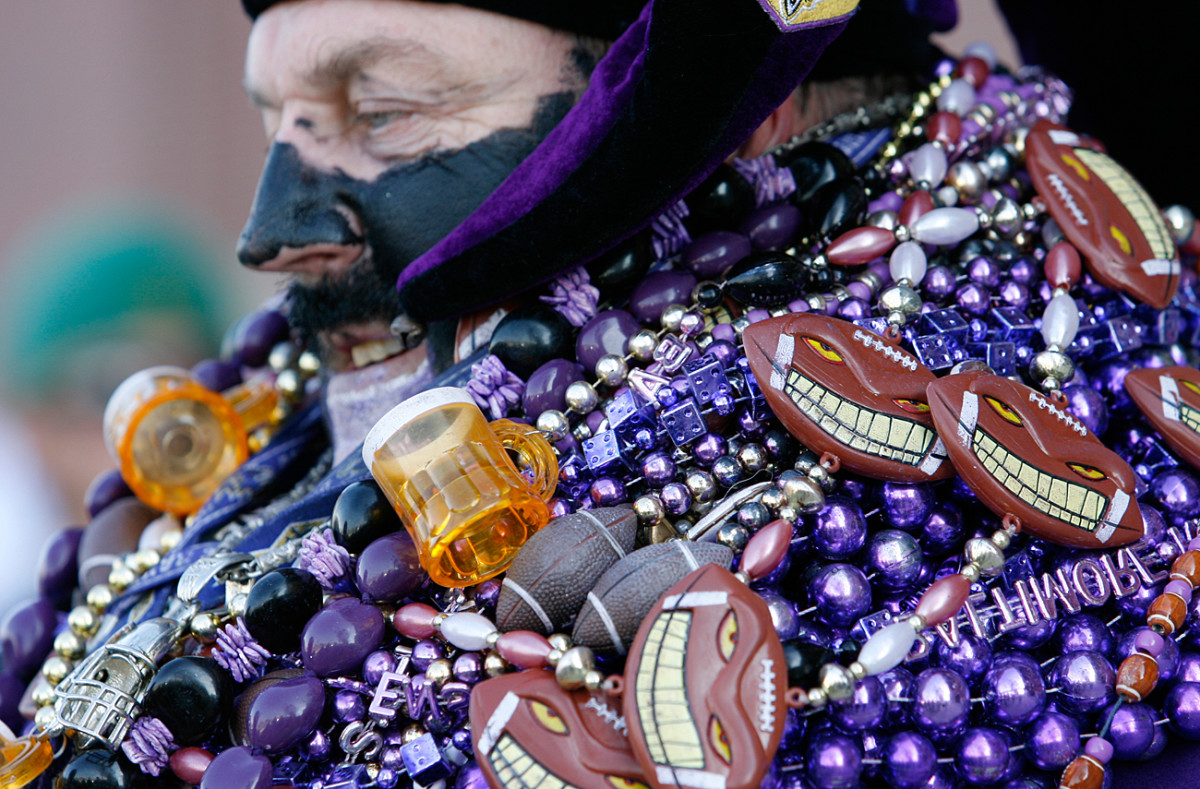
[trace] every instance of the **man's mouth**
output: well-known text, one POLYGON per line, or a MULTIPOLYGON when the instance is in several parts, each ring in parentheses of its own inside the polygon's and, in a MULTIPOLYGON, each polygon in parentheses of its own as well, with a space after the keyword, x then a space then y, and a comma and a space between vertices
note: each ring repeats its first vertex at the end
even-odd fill
POLYGON ((404 346, 396 337, 382 340, 373 340, 353 346, 350 350, 351 360, 354 368, 363 368, 375 363, 384 361, 404 351, 404 346))

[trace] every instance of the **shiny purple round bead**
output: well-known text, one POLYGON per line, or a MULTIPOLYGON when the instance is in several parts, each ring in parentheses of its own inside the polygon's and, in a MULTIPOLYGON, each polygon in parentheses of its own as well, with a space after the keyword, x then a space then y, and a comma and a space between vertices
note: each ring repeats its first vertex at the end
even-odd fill
POLYGON ((867 549, 867 565, 869 572, 877 574, 873 582, 884 589, 894 591, 907 588, 914 584, 920 574, 922 566, 922 555, 920 546, 915 538, 906 532, 895 529, 879 531, 871 536, 867 549))
POLYGON ((714 433, 706 433, 692 445, 692 453, 698 465, 703 468, 709 468, 717 459, 726 453, 726 440, 721 436, 714 433))
POLYGON ((1050 682, 1061 689, 1055 699, 1063 710, 1070 713, 1088 714, 1097 712, 1115 700, 1115 672, 1110 662, 1100 653, 1088 651, 1082 651, 1067 654, 1059 658, 1052 669, 1050 682))
POLYGON ((990 294, 987 288, 977 283, 972 282, 959 287, 955 294, 955 300, 959 309, 970 316, 980 316, 986 313, 990 306, 990 294))
POLYGON ((483 679, 483 660, 479 653, 469 652, 458 655, 453 664, 453 673, 456 678, 467 684, 473 684, 483 679))
POLYGON ((1200 480, 1189 470, 1181 466, 1177 466, 1164 469, 1155 475, 1151 483, 1151 492, 1166 511, 1174 515, 1190 517, 1200 513, 1200 480))
POLYGON ((426 670, 431 662, 445 657, 445 647, 441 642, 431 639, 423 639, 414 645, 410 658, 415 668, 422 673, 426 670))
POLYGON ((816 789, 852 789, 858 786, 862 768, 862 756, 861 745, 858 739, 830 731, 821 733, 812 738, 807 751, 805 763, 809 782, 816 789))
POLYGON ((970 709, 970 693, 962 676, 954 671, 946 669, 928 669, 918 675, 913 693, 913 722, 922 730, 928 732, 950 731, 964 724, 970 709))
POLYGON ((1009 662, 993 668, 985 675, 982 686, 985 710, 998 722, 1011 726, 1021 726, 1030 722, 1042 712, 1046 702, 1046 688, 1040 671, 1020 662, 1009 662))
POLYGON ((646 478, 646 484, 653 488, 661 488, 675 478, 676 464, 666 452, 655 452, 646 456, 642 463, 642 476, 646 478))
POLYGON ((347 723, 361 719, 365 716, 367 707, 364 697, 352 691, 340 690, 334 696, 333 718, 340 723, 347 723))
POLYGON ((965 780, 972 784, 981 785, 993 784, 1001 780, 1009 769, 1012 756, 1008 749, 1008 741, 999 733, 991 729, 983 728, 973 728, 967 730, 958 742, 955 754, 955 765, 965 780))
POLYGON ((917 732, 901 731, 891 737, 883 747, 884 774, 888 784, 896 789, 920 789, 928 783, 933 774, 937 764, 937 753, 930 740, 917 732))
POLYGON ((1079 754, 1081 740, 1079 726, 1074 718, 1059 712, 1047 711, 1038 716, 1029 726, 1025 734, 1026 753, 1033 764, 1043 770, 1058 770, 1064 767, 1079 754))
POLYGON ((836 726, 848 732, 863 732, 877 727, 882 721, 886 712, 887 704, 883 686, 877 677, 869 676, 856 683, 853 694, 849 699, 830 704, 830 715, 836 726))
POLYGON ((1107 656, 1112 654, 1115 645, 1115 641, 1108 626, 1097 616, 1085 613, 1079 613, 1063 618, 1060 622, 1056 635, 1059 651, 1063 654, 1084 651, 1093 651, 1107 656))
POLYGON ((616 477, 603 477, 593 482, 590 491, 590 495, 595 504, 602 507, 613 506, 625 502, 628 496, 625 486, 616 477))
POLYGON ((904 529, 911 529, 924 522, 931 512, 935 499, 933 487, 927 484, 912 484, 888 482, 881 487, 885 518, 893 528, 904 529))
POLYGON ((851 500, 840 497, 832 497, 827 499, 825 508, 816 515, 812 531, 812 540, 815 548, 828 557, 837 559, 846 558, 858 552, 864 545, 867 534, 867 525, 860 506, 851 500))
POLYGON ((1119 759, 1138 759, 1152 745, 1155 731, 1155 711, 1148 703, 1123 704, 1114 714, 1107 739, 1114 756, 1119 759))
POLYGON ((992 664, 992 652, 990 641, 960 629, 958 644, 952 647, 940 638, 936 640, 933 659, 936 666, 951 669, 959 673, 971 684, 984 675, 992 664))
POLYGON ((371 685, 376 685, 381 679, 383 674, 395 670, 396 662, 391 653, 385 650, 378 650, 368 655, 364 661, 362 671, 364 681, 371 685))
POLYGON ((1168 719, 1173 732, 1187 740, 1200 740, 1200 683, 1192 682, 1179 682, 1169 691, 1163 704, 1163 713, 1168 719))
POLYGON ((816 573, 810 584, 810 600, 818 608, 817 615, 829 624, 840 627, 848 627, 871 610, 871 588, 864 572, 854 565, 836 563, 827 565, 816 573))

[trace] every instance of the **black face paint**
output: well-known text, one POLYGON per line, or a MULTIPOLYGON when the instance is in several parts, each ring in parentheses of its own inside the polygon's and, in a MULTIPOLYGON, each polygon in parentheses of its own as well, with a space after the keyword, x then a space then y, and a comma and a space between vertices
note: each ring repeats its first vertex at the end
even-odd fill
POLYGON ((435 152, 388 169, 371 182, 353 178, 340 171, 323 172, 304 162, 295 146, 276 142, 269 152, 249 220, 238 243, 238 258, 245 266, 258 267, 277 257, 284 247, 299 248, 316 244, 365 245, 367 252, 345 275, 325 278, 315 284, 292 283, 292 324, 310 336, 345 324, 375 320, 389 321, 400 312, 394 285, 402 269, 452 231, 523 161, 568 111, 575 97, 567 92, 543 97, 533 121, 527 128, 499 130, 458 150, 435 152), (357 216, 364 235, 356 235, 347 213, 357 216))

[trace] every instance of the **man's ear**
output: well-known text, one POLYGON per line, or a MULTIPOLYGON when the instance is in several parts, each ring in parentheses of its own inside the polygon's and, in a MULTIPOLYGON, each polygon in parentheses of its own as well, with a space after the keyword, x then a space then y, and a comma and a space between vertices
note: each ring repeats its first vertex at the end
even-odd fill
POLYGON ((757 157, 786 141, 803 130, 796 104, 796 95, 794 91, 751 135, 735 154, 738 158, 747 159, 757 157))

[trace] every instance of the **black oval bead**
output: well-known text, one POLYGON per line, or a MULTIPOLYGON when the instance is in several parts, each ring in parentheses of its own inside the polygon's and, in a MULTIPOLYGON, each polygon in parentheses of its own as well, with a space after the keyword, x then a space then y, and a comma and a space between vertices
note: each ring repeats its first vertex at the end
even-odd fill
POLYGON ((574 348, 574 327, 555 310, 547 306, 531 306, 517 309, 505 316, 496 327, 489 345, 489 352, 499 358, 507 369, 523 379, 547 362, 557 358, 570 358, 574 348))
POLYGON ((623 242, 586 265, 591 283, 600 290, 603 295, 609 297, 625 294, 641 281, 653 261, 650 233, 640 233, 623 242))
POLYGON ((857 170, 845 152, 825 142, 813 141, 800 146, 786 154, 776 158, 777 164, 788 167, 792 172, 797 188, 791 199, 798 204, 809 201, 821 187, 837 179, 853 174, 857 170))
POLYGON ((710 176, 688 195, 685 201, 690 215, 683 220, 693 238, 711 230, 736 228, 745 216, 755 205, 754 187, 730 165, 723 162, 710 176))
POLYGON ((316 578, 306 571, 296 568, 282 568, 266 573, 253 586, 248 596, 244 619, 247 629, 256 640, 273 653, 284 654, 296 651, 300 648, 301 632, 308 621, 321 607, 323 599, 322 589, 316 578))
POLYGON ((403 525, 395 511, 373 479, 352 483, 343 490, 336 501, 331 518, 331 527, 338 543, 352 553, 359 553, 374 540, 402 529, 403 525))
POLYGON ((133 783, 133 770, 121 761, 116 752, 112 752, 102 749, 95 749, 83 752, 70 761, 54 784, 55 789, 129 789, 133 783))
POLYGON ((846 637, 839 640, 834 649, 835 658, 838 663, 847 667, 856 660, 861 648, 861 644, 856 640, 850 637, 846 637))
POLYGON ((725 292, 743 304, 765 307, 781 306, 802 296, 805 292, 810 279, 810 270, 796 257, 780 252, 761 252, 752 254, 733 266, 726 275, 725 292))
POLYGON ((829 649, 802 639, 792 639, 783 643, 783 647, 788 676, 789 687, 796 687, 807 690, 818 684, 820 668, 835 659, 834 653, 829 649))
POLYGON ((832 239, 860 224, 869 203, 862 180, 852 176, 838 179, 822 187, 813 198, 811 216, 819 218, 816 227, 817 233, 823 238, 832 239))
POLYGON ((231 706, 232 696, 229 676, 213 659, 196 656, 183 656, 170 661, 159 670, 149 687, 143 705, 146 712, 162 721, 171 731, 178 745, 188 745, 199 743, 211 735, 231 706))

